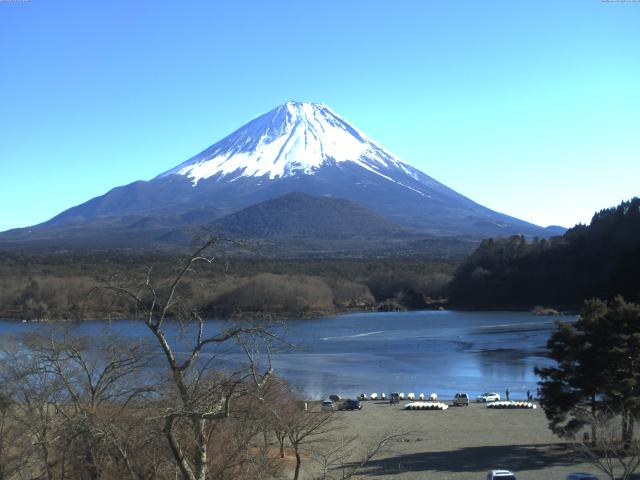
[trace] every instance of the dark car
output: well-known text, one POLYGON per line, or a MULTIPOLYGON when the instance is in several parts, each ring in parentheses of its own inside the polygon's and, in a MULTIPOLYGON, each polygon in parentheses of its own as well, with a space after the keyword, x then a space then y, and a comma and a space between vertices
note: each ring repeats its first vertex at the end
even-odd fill
POLYGON ((340 405, 340 410, 361 410, 362 408, 362 404, 359 400, 353 399, 348 399, 340 405))

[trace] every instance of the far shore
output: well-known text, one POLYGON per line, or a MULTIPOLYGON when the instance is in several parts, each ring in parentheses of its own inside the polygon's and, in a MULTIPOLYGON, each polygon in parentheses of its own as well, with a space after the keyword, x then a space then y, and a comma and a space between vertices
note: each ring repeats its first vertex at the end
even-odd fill
MULTIPOLYGON (((223 315, 207 317, 207 320, 229 320, 244 321, 259 320, 276 321, 299 320, 315 320, 352 314, 379 313, 435 311, 506 312, 530 313, 540 316, 559 316, 578 315, 580 311, 571 309, 565 310, 557 310, 545 307, 541 310, 526 308, 519 309, 515 308, 474 308, 454 306, 447 308, 440 306, 436 308, 407 309, 389 310, 382 310, 375 308, 342 309, 331 311, 323 311, 279 312, 241 312, 228 316, 223 315)), ((37 323, 68 323, 102 321, 130 320, 130 317, 122 316, 112 316, 108 317, 92 316, 88 318, 16 318, 9 315, 0 314, 0 322, 37 323)))

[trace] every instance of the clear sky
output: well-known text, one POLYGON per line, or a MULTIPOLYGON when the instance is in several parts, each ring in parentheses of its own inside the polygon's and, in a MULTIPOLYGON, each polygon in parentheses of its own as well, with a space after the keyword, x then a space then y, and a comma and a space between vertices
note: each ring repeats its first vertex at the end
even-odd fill
POLYGON ((0 230, 34 224, 119 185, 150 178, 184 161, 254 117, 288 100, 323 102, 382 145, 431 176, 487 207, 542 225, 588 222, 593 212, 640 194, 640 2, 587 0, 514 1, 288 0, 230 2, 117 0, 102 1, 0 0, 0 230))

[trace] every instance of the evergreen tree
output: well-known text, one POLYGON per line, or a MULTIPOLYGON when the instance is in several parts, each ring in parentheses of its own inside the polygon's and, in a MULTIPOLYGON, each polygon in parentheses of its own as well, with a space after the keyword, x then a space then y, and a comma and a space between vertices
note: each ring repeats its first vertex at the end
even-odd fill
MULTIPOLYGON (((611 411, 620 414, 622 425, 622 440, 626 443, 633 437, 634 423, 640 412, 640 305, 628 303, 618 296, 608 304, 600 300, 585 301, 579 321, 572 323, 559 322, 547 345, 550 357, 557 362, 556 366, 536 369, 536 373, 541 377, 541 404, 544 409, 552 431, 562 436, 572 436, 592 420, 598 411, 611 411)), ((596 430, 592 424, 592 437, 595 441, 596 430)))

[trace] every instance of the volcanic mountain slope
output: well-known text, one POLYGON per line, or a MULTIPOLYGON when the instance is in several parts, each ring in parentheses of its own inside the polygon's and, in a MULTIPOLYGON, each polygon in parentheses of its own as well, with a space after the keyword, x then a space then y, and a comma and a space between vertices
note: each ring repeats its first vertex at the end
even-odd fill
MULTIPOLYGON (((479 243, 473 240, 430 236, 402 227, 379 215, 348 200, 314 196, 296 192, 255 204, 214 221, 201 222, 204 218, 202 212, 164 217, 123 217, 122 222, 102 224, 96 221, 91 223, 92 228, 85 228, 81 223, 52 227, 36 233, 29 243, 30 247, 59 248, 105 249, 122 248, 139 250, 148 248, 159 249, 192 248, 194 239, 210 235, 219 235, 246 243, 245 247, 239 249, 228 243, 223 250, 228 254, 245 256, 257 253, 261 256, 295 258, 349 257, 428 256, 441 258, 465 256, 479 243)), ((24 246, 24 242, 18 243, 4 242, 7 248, 24 246)))
MULTIPOLYGON (((488 209, 459 194, 394 156, 322 104, 288 102, 250 122, 192 158, 149 181, 141 181, 115 188, 109 192, 63 212, 52 219, 38 226, 6 232, 1 239, 16 241, 31 239, 63 239, 70 234, 81 243, 83 237, 97 236, 106 241, 110 235, 122 240, 117 232, 141 232, 143 238, 171 242, 172 235, 165 235, 168 230, 193 225, 209 225, 217 219, 257 203, 297 192, 324 198, 337 198, 351 201, 399 226, 429 235, 478 237, 517 234, 549 236, 543 228, 488 209)), ((221 224, 231 230, 233 216, 221 224)))

